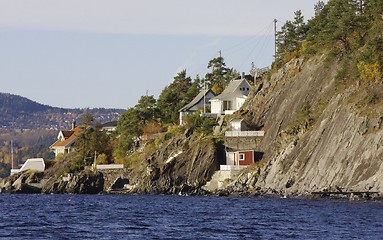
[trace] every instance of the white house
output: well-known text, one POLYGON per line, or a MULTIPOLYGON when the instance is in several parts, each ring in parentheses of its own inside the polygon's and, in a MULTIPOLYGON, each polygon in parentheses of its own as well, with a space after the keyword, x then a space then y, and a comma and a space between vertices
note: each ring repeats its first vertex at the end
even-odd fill
POLYGON ((116 121, 109 121, 111 122, 107 122, 102 125, 102 129, 100 130, 105 131, 108 133, 113 132, 115 132, 116 131, 118 122, 116 121))
POLYGON ((204 108, 204 106, 209 108, 211 104, 209 100, 216 96, 214 94, 210 89, 205 89, 207 90, 202 90, 192 101, 180 109, 179 112, 180 125, 184 125, 184 117, 189 114, 193 113, 199 110, 204 108))
POLYGON ((75 150, 74 144, 77 139, 77 138, 83 130, 84 129, 80 127, 76 127, 73 123, 72 128, 72 130, 61 130, 58 135, 57 140, 57 141, 50 146, 50 150, 51 148, 55 153, 55 157, 59 154, 69 153, 75 150))
POLYGON ((252 88, 251 87, 247 80, 243 78, 244 79, 240 79, 232 80, 229 84, 224 90, 221 94, 211 99, 210 98, 211 106, 211 114, 232 114, 236 111, 239 110, 245 101, 252 88))

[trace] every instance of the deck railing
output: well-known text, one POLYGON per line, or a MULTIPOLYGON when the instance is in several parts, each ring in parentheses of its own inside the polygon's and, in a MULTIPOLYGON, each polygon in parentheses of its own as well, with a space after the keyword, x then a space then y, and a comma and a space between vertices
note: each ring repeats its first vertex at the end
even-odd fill
POLYGON ((226 131, 225 133, 225 137, 263 137, 264 135, 264 131, 226 131))
POLYGON ((239 171, 248 167, 249 166, 245 166, 231 165, 220 165, 220 170, 223 171, 239 171))

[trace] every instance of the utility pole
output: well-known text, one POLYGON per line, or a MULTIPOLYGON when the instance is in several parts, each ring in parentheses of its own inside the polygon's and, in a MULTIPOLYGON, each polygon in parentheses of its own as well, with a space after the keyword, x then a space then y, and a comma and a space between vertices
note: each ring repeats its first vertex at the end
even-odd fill
POLYGON ((221 59, 222 55, 221 57, 222 54, 220 49, 219 52, 219 56, 221 59))
POLYGON ((13 148, 13 140, 11 140, 11 157, 12 167, 10 168, 14 169, 14 163, 13 148))
POLYGON ((94 161, 92 165, 92 167, 95 171, 97 163, 97 157, 96 159, 97 153, 97 151, 95 151, 94 154, 94 161))
POLYGON ((203 111, 203 116, 205 116, 206 110, 206 81, 204 78, 204 84, 203 91, 204 95, 203 102, 204 100, 203 111))
POLYGON ((274 19, 273 23, 274 21, 274 61, 276 60, 277 56, 277 24, 278 20, 276 19, 274 19))

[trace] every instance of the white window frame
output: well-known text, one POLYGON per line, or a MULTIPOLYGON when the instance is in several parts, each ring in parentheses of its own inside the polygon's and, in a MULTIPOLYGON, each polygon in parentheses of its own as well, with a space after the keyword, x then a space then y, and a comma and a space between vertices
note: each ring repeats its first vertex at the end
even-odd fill
POLYGON ((243 153, 239 153, 238 156, 238 160, 241 161, 245 161, 245 154, 243 153))

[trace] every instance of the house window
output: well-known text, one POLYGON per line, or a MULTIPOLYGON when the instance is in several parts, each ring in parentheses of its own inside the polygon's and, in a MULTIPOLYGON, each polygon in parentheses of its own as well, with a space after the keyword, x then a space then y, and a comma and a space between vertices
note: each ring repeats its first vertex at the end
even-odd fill
POLYGON ((223 111, 227 110, 231 110, 232 109, 231 102, 232 101, 223 101, 223 111))
POLYGON ((245 154, 241 153, 240 155, 239 153, 238 159, 239 157, 239 161, 244 161, 245 159, 245 154))
POLYGON ((247 88, 247 91, 249 91, 249 88, 247 88))

